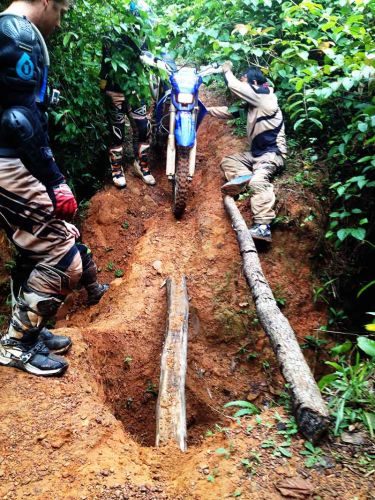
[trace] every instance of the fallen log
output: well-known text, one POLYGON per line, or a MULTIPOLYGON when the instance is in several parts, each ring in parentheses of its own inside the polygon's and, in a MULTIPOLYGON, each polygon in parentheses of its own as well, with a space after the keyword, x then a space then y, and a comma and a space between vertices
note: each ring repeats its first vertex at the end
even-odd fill
POLYGON ((161 368, 159 390, 156 412, 156 446, 162 446, 175 442, 183 452, 187 450, 186 440, 187 435, 186 420, 185 384, 187 365, 187 349, 189 304, 185 276, 178 283, 170 278, 166 282, 168 305, 168 315, 165 341, 161 361, 161 368))
POLYGON ((295 334, 288 321, 278 307, 270 287, 263 273, 255 245, 244 220, 232 197, 224 196, 224 205, 231 219, 237 238, 243 262, 244 275, 252 294, 259 320, 265 332, 269 338, 285 380, 289 384, 293 402, 294 412, 299 429, 304 436, 312 442, 316 442, 322 434, 327 431, 329 423, 329 413, 315 380, 298 344, 295 334))

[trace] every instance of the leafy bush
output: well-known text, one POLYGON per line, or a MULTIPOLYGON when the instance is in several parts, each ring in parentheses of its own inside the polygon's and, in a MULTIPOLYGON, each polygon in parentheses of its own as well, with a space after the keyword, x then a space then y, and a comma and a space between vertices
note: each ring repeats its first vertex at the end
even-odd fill
POLYGON ((319 383, 319 388, 329 397, 329 405, 335 418, 335 434, 339 434, 353 424, 360 421, 368 428, 370 435, 374 438, 375 422, 375 406, 374 383, 375 361, 375 341, 365 337, 358 337, 357 344, 353 349, 352 341, 347 341, 331 350, 332 354, 339 356, 337 361, 327 361, 326 364, 334 368, 335 372, 324 376, 319 383), (360 351, 366 353, 371 359, 361 359, 360 351), (350 361, 354 357, 354 362, 350 361))

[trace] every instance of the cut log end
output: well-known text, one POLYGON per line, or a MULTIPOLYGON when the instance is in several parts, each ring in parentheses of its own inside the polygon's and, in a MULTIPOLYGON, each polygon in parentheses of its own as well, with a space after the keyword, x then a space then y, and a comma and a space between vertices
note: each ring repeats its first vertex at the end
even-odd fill
POLYGON ((301 407, 295 411, 296 419, 300 431, 304 437, 313 443, 315 443, 328 432, 330 422, 329 417, 323 415, 309 408, 301 407))

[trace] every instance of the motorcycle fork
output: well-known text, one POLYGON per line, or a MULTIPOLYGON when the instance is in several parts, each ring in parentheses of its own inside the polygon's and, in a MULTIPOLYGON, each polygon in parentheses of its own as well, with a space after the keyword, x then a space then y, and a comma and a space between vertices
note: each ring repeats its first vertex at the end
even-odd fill
POLYGON ((175 132, 176 108, 171 101, 170 108, 170 114, 169 131, 167 149, 166 170, 166 174, 171 181, 174 177, 175 173, 176 151, 175 132))
MULTIPOLYGON (((192 180, 193 177, 195 172, 196 160, 197 144, 197 140, 196 138, 194 144, 190 150, 189 155, 189 180, 192 180)), ((197 118, 199 109, 198 105, 197 107, 195 107, 193 112, 194 114, 194 122, 196 123, 197 118)))

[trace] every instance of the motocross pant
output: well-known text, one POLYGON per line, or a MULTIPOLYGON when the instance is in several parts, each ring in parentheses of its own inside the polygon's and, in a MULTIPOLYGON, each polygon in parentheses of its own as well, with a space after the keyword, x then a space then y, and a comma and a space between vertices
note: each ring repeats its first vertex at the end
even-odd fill
POLYGON ((110 131, 109 156, 111 166, 115 168, 123 164, 123 145, 125 134, 125 115, 129 119, 132 130, 133 140, 133 152, 136 159, 148 162, 148 153, 150 145, 151 129, 151 123, 147 111, 146 105, 142 103, 137 106, 130 106, 126 101, 125 96, 122 92, 109 91, 105 91, 106 96, 108 119, 110 131))
POLYGON ((249 151, 228 156, 223 159, 220 166, 224 174, 225 178, 229 181, 240 176, 249 174, 249 171, 253 173, 248 188, 251 194, 251 207, 254 223, 265 224, 269 224, 275 217, 275 213, 273 208, 275 203, 275 196, 273 186, 271 181, 275 174, 282 170, 284 162, 282 156, 275 153, 266 153, 258 157, 254 157, 249 151))
POLYGON ((65 221, 54 218, 53 213, 54 208, 45 186, 30 173, 19 159, 9 158, 0 158, 0 227, 6 231, 8 237, 16 247, 23 265, 30 266, 15 292, 18 296, 14 305, 9 334, 18 339, 23 332, 31 331, 37 334, 43 326, 46 318, 54 316, 68 293, 79 285, 85 271, 83 261, 87 270, 93 264, 85 246, 76 244, 74 233, 65 221))

